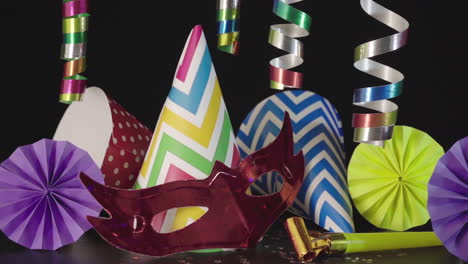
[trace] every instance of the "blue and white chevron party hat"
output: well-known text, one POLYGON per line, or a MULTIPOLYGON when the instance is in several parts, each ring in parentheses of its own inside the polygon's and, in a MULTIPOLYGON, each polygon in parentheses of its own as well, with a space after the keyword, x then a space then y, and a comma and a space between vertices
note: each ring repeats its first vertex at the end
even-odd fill
MULTIPOLYGON (((346 175, 344 143, 341 120, 337 111, 328 100, 319 95, 309 91, 299 90, 290 90, 270 96, 258 104, 247 116, 241 125, 237 137, 237 141, 242 158, 264 147, 273 141, 280 131, 285 111, 289 112, 293 125, 295 148, 296 153, 302 149, 305 157, 306 175, 303 185, 294 203, 290 208, 292 212, 309 219, 326 229, 333 232, 354 232, 354 226, 352 214, 352 207, 346 181, 346 175)), ((274 173, 271 173, 262 177, 252 185, 252 193, 263 194, 274 193, 280 191, 282 184, 282 178, 274 173)))

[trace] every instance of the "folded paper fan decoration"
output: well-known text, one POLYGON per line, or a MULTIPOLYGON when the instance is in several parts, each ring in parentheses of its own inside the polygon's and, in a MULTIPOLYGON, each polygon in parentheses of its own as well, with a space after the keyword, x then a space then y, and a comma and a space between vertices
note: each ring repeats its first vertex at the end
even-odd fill
POLYGON ((468 137, 465 137, 454 144, 450 150, 440 159, 429 182, 428 189, 429 194, 428 203, 428 207, 434 231, 451 253, 468 262, 468 137))
POLYGON ((39 249, 54 250, 78 240, 81 235, 92 227, 85 217, 89 215, 98 216, 102 208, 89 193, 78 178, 80 172, 85 173, 96 181, 103 183, 102 175, 98 167, 87 153, 68 142, 43 139, 33 144, 19 147, 9 158, 0 164, 0 228, 5 235, 14 242, 31 249, 39 249))
POLYGON ((384 148, 368 144, 360 144, 355 150, 350 162, 348 170, 348 183, 351 196, 356 207, 363 217, 376 226, 380 228, 398 231, 404 231, 410 228, 424 224, 430 219, 427 209, 427 184, 439 159, 444 153, 443 148, 427 134, 417 129, 405 126, 395 126, 393 138, 387 141, 384 148))
POLYGON ((132 188, 136 180, 149 144, 151 138, 152 132, 112 98, 104 93, 100 88, 94 87, 85 89, 84 97, 82 102, 76 102, 69 106, 61 120, 54 136, 54 140, 65 140, 70 142, 88 152, 95 162, 100 166, 105 178, 106 185, 125 189, 132 188))
MULTIPOLYGON (((270 143, 279 133, 285 112, 290 113, 294 133, 295 151, 303 150, 306 168, 304 183, 290 211, 307 218, 312 219, 316 223, 324 228, 334 232, 354 232, 354 227, 352 213, 352 207, 345 178, 346 172, 344 161, 345 156, 343 135, 341 121, 337 111, 329 101, 321 96, 312 92, 300 90, 291 90, 274 95, 262 101, 250 112, 241 125, 237 137, 237 141, 242 157, 246 156, 270 143)), ((270 173, 252 184, 252 192, 260 194, 275 193, 281 189, 282 181, 275 173, 270 173)))
MULTIPOLYGON (((201 26, 196 26, 192 30, 184 48, 170 92, 161 112, 159 119, 135 187, 137 189, 150 187, 178 180, 204 179, 209 176, 214 164, 218 160, 229 166, 236 165, 240 159, 232 128, 205 37, 201 26)), ((154 218, 154 227, 161 232, 170 232, 184 227, 196 220, 206 212, 206 208, 196 207, 186 207, 188 208, 171 209, 154 218)))

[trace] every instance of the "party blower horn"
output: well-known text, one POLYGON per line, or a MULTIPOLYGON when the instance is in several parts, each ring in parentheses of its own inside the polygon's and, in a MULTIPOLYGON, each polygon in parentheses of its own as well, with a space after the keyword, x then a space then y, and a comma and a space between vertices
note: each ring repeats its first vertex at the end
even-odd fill
POLYGON ((105 177, 104 180, 106 185, 114 187, 127 189, 132 188, 136 180, 149 144, 151 138, 152 132, 119 104, 102 90, 96 87, 86 88, 83 98, 83 101, 75 102, 68 107, 59 124, 54 136, 54 140, 61 140, 68 141, 88 152, 94 161, 101 169, 105 177))
MULTIPOLYGON (((235 166, 240 161, 240 157, 233 131, 206 40, 201 26, 197 25, 191 31, 179 61, 173 84, 159 117, 151 143, 134 189, 147 188, 175 181, 186 180, 197 180, 206 179, 210 174, 216 161, 220 161, 230 167, 235 166)), ((199 207, 186 207, 167 210, 153 219, 156 230, 166 233, 181 229, 198 219, 206 213, 207 208, 199 207)))
POLYGON ((394 249, 417 248, 421 247, 442 246, 442 243, 433 232, 397 232, 375 233, 324 233, 313 231, 308 231, 302 218, 298 217, 291 217, 286 220, 285 226, 300 261, 311 262, 318 256, 322 254, 342 254, 362 252, 391 250, 394 249))

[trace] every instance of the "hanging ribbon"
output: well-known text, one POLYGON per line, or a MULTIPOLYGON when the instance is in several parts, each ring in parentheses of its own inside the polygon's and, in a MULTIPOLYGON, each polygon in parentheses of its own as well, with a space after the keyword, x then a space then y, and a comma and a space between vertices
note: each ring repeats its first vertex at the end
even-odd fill
POLYGON ((272 46, 290 53, 270 60, 270 87, 274 89, 282 90, 285 88, 302 88, 303 73, 291 71, 288 69, 298 66, 303 63, 303 43, 296 39, 297 38, 308 36, 311 23, 311 17, 307 14, 289 5, 303 1, 301 0, 274 0, 273 13, 291 23, 279 24, 271 25, 269 35, 269 42, 272 46))
POLYGON ((60 97, 60 102, 66 103, 70 103, 81 100, 82 94, 83 94, 87 84, 87 78, 80 75, 86 68, 86 59, 85 55, 86 49, 87 35, 89 15, 88 10, 88 4, 87 0, 63 0, 63 41, 61 58, 67 61, 64 66, 63 77, 61 84, 60 97))
POLYGON ((354 141, 382 146, 384 145, 384 141, 392 138, 393 132, 393 128, 397 119, 398 106, 394 102, 387 100, 399 96, 402 92, 404 75, 398 71, 388 66, 369 59, 369 58, 390 52, 399 49, 407 43, 409 22, 397 14, 376 3, 372 0, 361 0, 361 6, 365 12, 377 20, 398 31, 398 33, 359 45, 355 50, 355 58, 354 67, 363 72, 391 83, 386 85, 355 89, 354 94, 353 103, 356 105, 379 112, 380 113, 354 113, 352 123, 354 129, 354 141))
POLYGON ((225 52, 235 55, 237 55, 239 51, 239 28, 240 8, 241 0, 218 0, 217 14, 218 28, 218 49, 225 52))

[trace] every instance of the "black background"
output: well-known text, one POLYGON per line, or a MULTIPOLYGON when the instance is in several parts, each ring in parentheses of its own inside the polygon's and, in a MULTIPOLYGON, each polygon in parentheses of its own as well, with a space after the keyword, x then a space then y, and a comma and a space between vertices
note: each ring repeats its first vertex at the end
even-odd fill
MULTIPOLYGON (((91 14, 87 57, 88 68, 84 75, 89 78, 89 86, 97 86, 103 89, 152 130, 155 126, 159 113, 171 86, 177 63, 191 28, 198 23, 203 26, 235 132, 245 116, 257 103, 276 92, 269 88, 268 69, 269 60, 284 53, 267 44, 269 25, 284 22, 271 12, 272 0, 244 0, 241 19, 241 56, 235 57, 216 50, 216 0, 192 1, 96 1, 90 0, 91 14)), ((410 23, 409 44, 400 50, 380 56, 375 59, 401 71, 405 76, 404 94, 394 100, 400 105, 398 124, 411 126, 427 132, 447 150, 456 141, 468 135, 465 116, 467 111, 464 105, 466 101, 466 47, 464 39, 468 22, 458 1, 425 1, 381 0, 382 4, 406 18, 410 23)), ((44 137, 51 137, 67 105, 57 102, 63 63, 60 59, 61 33, 61 1, 8 1, 2 5, 2 52, 2 88, 0 110, 3 115, 0 146, 0 158, 4 159, 18 146, 32 143, 44 137)), ((304 89, 316 92, 330 100, 338 109, 342 117, 348 157, 356 145, 352 140, 351 113, 360 109, 352 105, 352 89, 385 83, 353 69, 354 48, 359 44, 396 32, 364 13, 358 1, 305 1, 294 5, 312 16, 310 36, 301 39, 305 45, 305 62, 298 69, 305 74, 304 89)))
MULTIPOLYGON (((198 23, 203 26, 233 126, 236 132, 244 117, 257 103, 276 92, 269 88, 268 69, 269 60, 284 53, 267 44, 269 24, 285 22, 271 13, 272 1, 260 0, 244 0, 241 16, 241 45, 240 56, 232 56, 216 50, 216 0, 144 1, 90 0, 91 12, 87 57, 88 69, 83 75, 89 78, 89 86, 97 86, 103 89, 151 129, 155 127, 159 112, 170 89, 178 60, 191 28, 198 23)), ((468 135, 466 112, 466 46, 463 41, 468 23, 459 1, 425 1, 381 0, 380 3, 406 18, 410 23, 409 44, 400 50, 375 58, 401 71, 405 76, 404 94, 395 100, 400 106, 398 124, 411 126, 427 132, 447 150, 458 140, 468 135)), ((10 1, 2 4, 2 76, 0 112, 2 116, 0 147, 0 160, 6 159, 18 146, 32 143, 44 137, 51 138, 59 121, 67 106, 58 102, 59 89, 63 63, 60 59, 61 33, 61 1, 10 1)), ((310 36, 301 39, 305 45, 305 63, 296 69, 305 73, 304 88, 328 98, 338 109, 342 117, 348 158, 356 145, 352 140, 351 114, 359 109, 352 106, 352 89, 383 84, 380 80, 369 77, 353 68, 353 52, 357 45, 396 32, 367 15, 361 8, 358 0, 324 1, 307 0, 294 5, 312 16, 310 36)), ((378 230, 360 218, 355 211, 357 231, 373 231, 378 230)), ((430 230, 429 224, 415 230, 430 230)))

